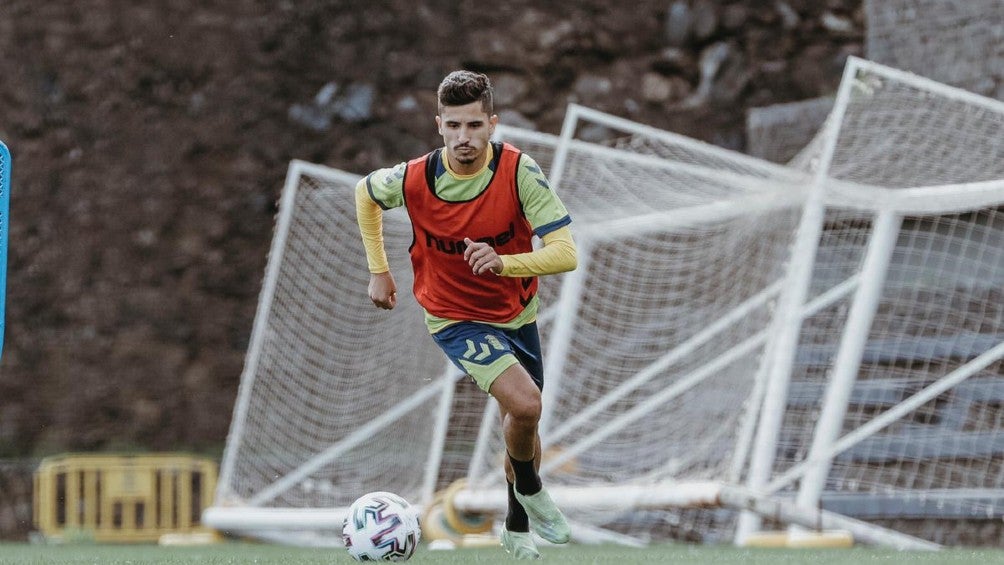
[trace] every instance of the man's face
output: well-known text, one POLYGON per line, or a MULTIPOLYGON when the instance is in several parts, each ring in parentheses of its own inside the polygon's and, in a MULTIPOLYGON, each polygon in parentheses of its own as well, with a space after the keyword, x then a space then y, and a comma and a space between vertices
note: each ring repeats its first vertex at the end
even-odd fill
POLYGON ((439 132, 443 137, 451 168, 457 173, 470 174, 478 171, 482 165, 487 146, 498 122, 498 115, 489 116, 483 109, 480 102, 476 101, 462 106, 443 106, 436 120, 439 132))

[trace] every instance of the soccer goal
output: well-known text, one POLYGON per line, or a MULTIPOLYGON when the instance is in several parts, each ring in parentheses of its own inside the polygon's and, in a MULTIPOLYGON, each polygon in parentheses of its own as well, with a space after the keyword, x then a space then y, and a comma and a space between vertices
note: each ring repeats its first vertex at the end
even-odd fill
MULTIPOLYGON (((501 127, 499 134, 539 160, 570 210, 580 259, 577 271, 542 279, 540 328, 545 358, 542 476, 573 525, 574 541, 638 544, 671 539, 708 543, 744 542, 760 529, 788 526, 847 530, 860 542, 916 549, 964 542, 1004 516, 1004 407, 1004 212, 1004 106, 1000 103, 852 57, 821 135, 790 165, 777 165, 573 104, 559 136, 501 127), (588 143, 578 138, 584 129, 608 134, 606 143, 588 143)), ((308 530, 334 542, 345 510, 358 495, 375 490, 393 491, 428 510, 443 507, 451 526, 479 530, 504 509, 503 447, 495 404, 452 368, 428 337, 410 290, 409 221, 398 209, 385 215, 385 239, 399 289, 399 306, 389 313, 372 307, 366 295, 368 272, 354 217, 352 188, 359 176, 296 161, 289 170, 215 500, 203 520, 212 527, 292 541, 308 530)))

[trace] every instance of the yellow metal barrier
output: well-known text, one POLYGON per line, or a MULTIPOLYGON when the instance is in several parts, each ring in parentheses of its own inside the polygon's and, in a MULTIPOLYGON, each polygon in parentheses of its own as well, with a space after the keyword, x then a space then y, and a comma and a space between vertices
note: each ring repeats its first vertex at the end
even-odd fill
POLYGON ((71 454, 46 458, 40 464, 34 476, 34 524, 46 539, 61 540, 80 538, 101 542, 155 542, 164 534, 212 532, 201 525, 201 511, 211 504, 217 480, 216 462, 207 458, 178 454, 110 455, 81 455, 71 454))

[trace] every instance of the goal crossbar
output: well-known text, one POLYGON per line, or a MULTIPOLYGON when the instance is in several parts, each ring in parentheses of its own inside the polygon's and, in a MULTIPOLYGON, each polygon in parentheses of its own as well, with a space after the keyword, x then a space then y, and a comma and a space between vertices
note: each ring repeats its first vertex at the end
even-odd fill
POLYGON ((794 208, 804 199, 804 195, 789 190, 776 190, 768 194, 759 194, 687 207, 665 212, 657 212, 617 219, 595 222, 576 230, 576 235, 602 242, 630 236, 639 236, 649 233, 726 221, 752 213, 761 213, 794 208))
MULTIPOLYGON (((569 510, 580 508, 622 510, 628 508, 639 510, 683 508, 725 508, 751 511, 765 517, 778 518, 810 528, 849 530, 860 542, 906 550, 937 550, 939 545, 823 510, 799 508, 789 501, 769 498, 740 487, 730 486, 712 481, 678 483, 668 482, 660 484, 582 487, 554 486, 548 490, 557 505, 569 510)), ((203 520, 207 525, 224 531, 251 532, 262 530, 291 531, 340 530, 348 512, 347 508, 328 509, 308 508, 258 508, 210 507, 203 513, 203 520)), ((497 514, 504 512, 508 505, 506 489, 461 489, 453 495, 453 506, 460 512, 497 514)))

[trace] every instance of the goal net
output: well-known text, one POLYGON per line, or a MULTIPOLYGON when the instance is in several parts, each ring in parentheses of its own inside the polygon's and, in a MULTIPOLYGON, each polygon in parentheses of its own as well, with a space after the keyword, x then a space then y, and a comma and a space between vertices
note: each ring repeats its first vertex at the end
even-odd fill
MULTIPOLYGON (((998 208, 1004 201, 1004 107, 992 101, 852 57, 822 134, 789 166, 778 165, 574 105, 559 137, 508 127, 498 132, 539 161, 572 214, 580 267, 569 274, 542 278, 540 327, 545 359, 542 476, 573 525, 573 539, 638 544, 666 538, 709 543, 741 541, 763 526, 760 514, 795 524, 848 527, 861 540, 910 548, 965 539, 925 524, 1000 520, 1004 475, 1001 465, 1004 394, 1003 217, 998 208), (610 133, 605 143, 586 143, 576 135, 585 128, 610 133)), ((400 293, 396 310, 374 309, 366 295, 368 272, 354 217, 352 190, 358 176, 296 161, 290 167, 214 505, 203 520, 214 527, 263 535, 285 530, 335 530, 346 507, 365 491, 390 490, 428 509, 443 503, 446 488, 453 510, 499 516, 504 508, 503 446, 496 405, 451 367, 430 339, 410 290, 410 225, 400 209, 385 215, 385 240, 400 293)))
POLYGON ((774 162, 785 163, 795 157, 818 132, 833 106, 833 98, 828 96, 793 102, 748 109, 746 117, 746 152, 752 156, 774 162))

